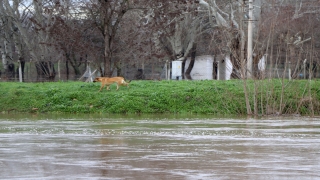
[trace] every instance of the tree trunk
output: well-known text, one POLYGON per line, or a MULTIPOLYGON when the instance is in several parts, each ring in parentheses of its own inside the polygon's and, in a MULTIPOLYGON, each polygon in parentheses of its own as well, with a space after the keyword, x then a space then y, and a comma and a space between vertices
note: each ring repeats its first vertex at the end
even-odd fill
POLYGON ((9 79, 9 80, 13 80, 15 77, 15 65, 13 63, 9 63, 11 64, 8 64, 8 68, 6 72, 5 73, 5 77, 9 79))
POLYGON ((191 56, 189 65, 185 73, 186 78, 188 79, 192 79, 191 75, 190 74, 194 66, 196 54, 196 43, 194 43, 192 48, 191 51, 191 56))
POLYGON ((79 77, 81 74, 79 66, 82 64, 81 61, 81 59, 78 63, 77 60, 75 56, 74 52, 71 52, 71 54, 68 53, 64 56, 66 56, 66 65, 67 75, 67 79, 69 79, 69 73, 70 75, 69 68, 69 62, 74 71, 74 73, 76 77, 76 79, 79 78, 79 77))
POLYGON ((50 61, 39 61, 41 62, 36 62, 35 67, 36 65, 37 75, 37 81, 42 81, 46 80, 53 81, 55 77, 55 73, 54 64, 50 61))
POLYGON ((107 34, 109 34, 108 27, 105 27, 105 32, 104 36, 105 34, 104 40, 105 44, 104 51, 104 71, 102 75, 104 77, 111 77, 112 75, 111 62, 112 55, 111 50, 112 38, 107 34))
POLYGON ((182 60, 182 70, 181 68, 182 74, 182 79, 183 79, 187 78, 185 76, 185 72, 184 74, 185 70, 185 65, 187 58, 184 58, 183 62, 182 60))
MULTIPOLYGON (((213 79, 218 79, 218 75, 217 77, 218 73, 217 75, 218 71, 218 64, 215 60, 212 65, 213 65, 213 70, 212 75, 213 79)), ((216 59, 215 57, 214 59, 216 59)))
MULTIPOLYGON (((20 57, 19 59, 21 66, 21 72, 22 78, 22 82, 24 82, 24 74, 25 60, 24 59, 20 57)), ((19 79, 19 73, 17 73, 18 77, 19 79)))
POLYGON ((119 76, 123 76, 122 71, 122 64, 120 63, 119 62, 116 66, 116 75, 119 76))
MULTIPOLYGON (((11 42, 5 39, 10 39, 10 36, 7 35, 11 32, 6 32, 5 33, 5 37, 1 39, 3 43, 3 47, 1 46, 0 45, 0 49, 2 56, 2 63, 4 70, 4 78, 9 80, 15 78, 15 70, 14 65, 12 59, 13 59, 11 42)), ((9 28, 5 28, 8 30, 6 31, 9 31, 9 28)))
POLYGON ((4 71, 5 79, 7 74, 8 68, 8 63, 6 58, 6 54, 3 48, 1 47, 0 46, 2 57, 2 63, 4 71))
POLYGON ((66 62, 66 79, 69 80, 69 61, 67 57, 66 62))
POLYGON ((76 78, 76 79, 80 77, 81 73, 79 67, 81 64, 81 62, 78 63, 76 58, 74 52, 71 54, 74 54, 70 57, 69 61, 74 71, 76 78))

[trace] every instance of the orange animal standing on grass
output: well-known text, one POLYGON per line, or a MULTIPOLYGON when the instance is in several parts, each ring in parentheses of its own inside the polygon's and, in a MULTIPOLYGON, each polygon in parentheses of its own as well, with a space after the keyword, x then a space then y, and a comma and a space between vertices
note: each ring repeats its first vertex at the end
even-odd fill
POLYGON ((125 81, 123 77, 110 77, 112 78, 106 77, 98 77, 96 78, 95 78, 93 82, 101 82, 101 86, 99 91, 101 91, 104 86, 107 86, 106 90, 110 90, 110 85, 114 84, 115 82, 117 86, 117 88, 116 90, 120 89, 119 88, 119 86, 127 86, 129 89, 129 85, 130 81, 128 82, 125 81))

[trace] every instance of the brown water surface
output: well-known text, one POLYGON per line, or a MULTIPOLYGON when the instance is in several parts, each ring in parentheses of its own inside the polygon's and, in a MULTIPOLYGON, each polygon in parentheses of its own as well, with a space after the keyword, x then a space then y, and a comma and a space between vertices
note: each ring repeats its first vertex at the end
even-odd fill
POLYGON ((152 116, 117 116, 111 117, 80 115, 41 115, 37 116, 23 115, 0 115, 0 179, 137 179, 141 180, 156 179, 248 179, 320 179, 320 118, 293 118, 289 117, 281 118, 249 119, 243 118, 218 118, 207 116, 181 117, 152 116))

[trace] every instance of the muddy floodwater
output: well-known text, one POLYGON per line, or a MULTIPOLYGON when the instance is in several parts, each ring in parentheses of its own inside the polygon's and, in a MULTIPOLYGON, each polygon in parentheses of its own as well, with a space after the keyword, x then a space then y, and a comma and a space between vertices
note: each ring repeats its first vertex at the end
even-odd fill
POLYGON ((264 179, 320 179, 320 118, 271 117, 258 119, 244 118, 219 118, 212 116, 174 116, 168 117, 164 115, 142 116, 134 116, 78 115, 6 115, 0 114, 0 179, 109 179, 116 180, 129 179, 145 180, 168 179, 172 180, 223 179, 249 179, 253 180, 264 179))

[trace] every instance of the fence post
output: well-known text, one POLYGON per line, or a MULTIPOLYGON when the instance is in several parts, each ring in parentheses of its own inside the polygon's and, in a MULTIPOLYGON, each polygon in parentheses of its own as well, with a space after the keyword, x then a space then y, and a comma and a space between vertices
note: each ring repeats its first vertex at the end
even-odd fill
POLYGON ((304 65, 304 79, 306 79, 306 63, 307 59, 305 59, 303 63, 304 65))
POLYGON ((18 60, 19 68, 19 82, 22 82, 22 71, 21 62, 22 61, 18 60))
POLYGON ((60 58, 58 61, 58 74, 59 82, 61 78, 60 69, 60 58))
POLYGON ((288 70, 289 70, 288 74, 289 78, 288 76, 289 80, 291 80, 291 61, 289 61, 289 65, 288 70))

